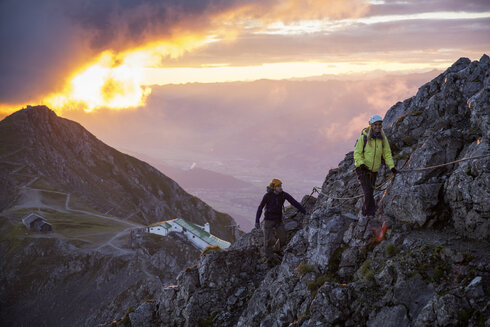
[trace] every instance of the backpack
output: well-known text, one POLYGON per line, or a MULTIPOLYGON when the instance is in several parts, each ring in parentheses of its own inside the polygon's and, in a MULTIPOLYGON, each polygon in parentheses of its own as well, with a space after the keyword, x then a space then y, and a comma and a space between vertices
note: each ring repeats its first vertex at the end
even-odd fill
MULTIPOLYGON (((267 204, 269 201, 270 195, 273 191, 273 189, 268 186, 267 187, 267 196, 265 205, 266 211, 267 209, 267 204)), ((285 199, 285 195, 284 191, 281 193, 282 197, 281 201, 283 202, 282 209, 283 213, 285 212, 285 208, 284 203, 285 199)))
MULTIPOLYGON (((367 135, 361 132, 363 136, 363 146, 362 153, 364 153, 367 142, 367 135)), ((382 148, 383 148, 385 140, 383 138, 382 143, 382 148)), ((359 140, 356 140, 355 146, 357 145, 357 141, 359 140)))

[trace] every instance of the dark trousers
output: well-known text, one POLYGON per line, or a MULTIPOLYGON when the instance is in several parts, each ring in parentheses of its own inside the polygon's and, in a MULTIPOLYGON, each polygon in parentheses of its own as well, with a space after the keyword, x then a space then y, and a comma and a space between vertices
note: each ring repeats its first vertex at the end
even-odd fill
POLYGON ((286 232, 281 218, 276 220, 264 220, 264 244, 265 256, 268 258, 272 257, 273 249, 278 241, 279 243, 275 250, 279 250, 281 246, 285 244, 287 239, 286 232))
POLYGON ((374 191, 377 173, 366 169, 356 168, 356 172, 362 188, 364 196, 363 200, 362 213, 365 216, 374 216, 376 212, 376 203, 374 197, 374 191))

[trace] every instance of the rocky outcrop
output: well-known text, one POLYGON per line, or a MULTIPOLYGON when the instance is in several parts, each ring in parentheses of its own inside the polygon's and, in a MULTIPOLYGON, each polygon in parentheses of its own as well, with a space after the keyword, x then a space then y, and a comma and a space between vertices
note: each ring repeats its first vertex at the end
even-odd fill
MULTIPOLYGON (((264 262, 260 257, 262 234, 256 230, 246 234, 227 250, 204 255, 196 266, 181 273, 175 286, 167 287, 152 306, 145 303, 136 309, 138 320, 171 326, 441 326, 484 326, 490 324, 490 246, 488 242, 489 157, 460 162, 456 164, 418 171, 412 169, 440 164, 472 156, 488 155, 488 123, 489 59, 485 54, 478 63, 462 58, 434 80, 420 88, 416 96, 392 107, 385 116, 386 129, 398 168, 407 170, 391 182, 389 173, 383 167, 379 173, 379 180, 387 180, 377 192, 379 207, 378 219, 371 221, 357 216, 361 204, 359 184, 353 170, 352 152, 327 175, 321 193, 307 216, 298 218, 293 208, 287 212, 284 223, 291 227, 287 244, 282 249, 280 262, 264 262), (352 197, 339 200, 331 197, 352 197)), ((125 325, 122 320, 115 324, 125 325)))
POLYGON ((166 287, 153 304, 144 303, 135 310, 133 324, 151 321, 157 325, 176 326, 367 326, 435 326, 457 326, 464 325, 477 326, 490 317, 488 298, 490 267, 488 243, 474 241, 470 243, 459 240, 452 234, 433 231, 403 231, 403 225, 392 224, 384 241, 373 242, 371 226, 353 220, 351 215, 344 215, 336 208, 315 210, 309 223, 296 233, 284 248, 281 262, 276 265, 263 262, 259 244, 205 254, 196 266, 189 268, 178 276, 176 285, 166 287), (479 249, 473 254, 462 252, 456 248, 467 248, 471 245, 479 249), (345 272, 346 260, 350 263, 350 273, 345 272))
MULTIPOLYGON (((459 234, 472 238, 485 239, 490 238, 490 211, 489 200, 490 170, 488 118, 490 110, 490 58, 485 54, 480 60, 472 62, 465 58, 460 59, 446 71, 430 82, 422 86, 414 97, 398 103, 389 110, 384 119, 385 132, 388 136, 398 170, 407 170, 435 166, 466 158, 487 155, 487 157, 420 171, 408 171, 396 177, 392 184, 388 182, 382 190, 389 184, 389 189, 379 208, 380 212, 391 217, 418 227, 436 224, 454 226, 459 234)), ((359 194, 358 182, 352 169, 353 165, 352 153, 349 153, 336 169, 330 170, 322 189, 323 193, 338 197, 350 197, 359 194)), ((344 201, 326 198, 323 194, 319 200, 325 200, 325 205, 339 206, 348 210, 354 206, 359 210, 362 198, 344 201)), ((392 174, 381 168, 378 181, 386 180, 392 174)), ((381 190, 377 196, 383 196, 381 190)))
MULTIPOLYGON (((484 55, 479 62, 471 62, 467 59, 460 59, 444 73, 420 88, 417 94, 404 110, 404 116, 400 116, 390 127, 390 136, 395 148, 408 157, 407 168, 433 166, 465 158, 489 154, 488 114, 490 110, 489 96, 490 70, 490 58, 484 55)), ((395 180, 384 204, 385 213, 401 220, 419 225, 439 223, 453 225, 460 234, 470 237, 482 239, 490 237, 490 227, 489 223, 490 209, 489 203, 490 157, 423 171, 404 174, 395 180)), ((403 166, 402 159, 398 165, 403 166)))

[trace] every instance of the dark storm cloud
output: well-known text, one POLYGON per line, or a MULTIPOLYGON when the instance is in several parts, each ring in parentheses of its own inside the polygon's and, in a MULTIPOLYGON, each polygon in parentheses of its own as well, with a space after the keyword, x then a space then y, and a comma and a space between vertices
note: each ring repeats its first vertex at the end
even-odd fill
POLYGON ((186 26, 199 25, 207 22, 206 15, 211 15, 216 11, 231 8, 236 5, 237 1, 187 1, 170 0, 166 1, 150 0, 140 1, 132 0, 110 1, 79 1, 69 5, 66 9, 67 15, 72 19, 73 23, 78 24, 84 30, 92 33, 91 44, 94 48, 101 49, 108 47, 127 47, 130 40, 136 44, 155 37, 168 35, 172 27, 179 24, 186 24, 186 26))
POLYGON ((5 0, 0 2, 0 102, 5 103, 25 102, 49 91, 54 91, 63 84, 66 74, 87 61, 102 50, 121 50, 163 37, 171 35, 173 27, 191 31, 206 26, 211 16, 220 12, 228 10, 248 1, 202 0, 177 0, 159 1, 155 0, 79 1, 49 0, 45 1, 31 0, 5 0))
POLYGON ((29 2, 15 1, 1 1, 0 6, 0 96, 1 102, 16 101, 19 94, 28 97, 40 93, 49 84, 56 84, 55 73, 60 69, 70 68, 70 58, 75 61, 78 56, 75 52, 78 47, 76 37, 77 31, 63 16, 57 3, 53 1, 33 1, 29 2))

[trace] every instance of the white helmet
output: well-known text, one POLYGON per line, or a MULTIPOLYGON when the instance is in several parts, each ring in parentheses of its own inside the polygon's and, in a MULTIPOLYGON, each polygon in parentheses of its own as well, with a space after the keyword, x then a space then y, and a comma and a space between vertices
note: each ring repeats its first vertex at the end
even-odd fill
POLYGON ((383 121, 382 117, 376 114, 372 116, 371 116, 369 120, 369 124, 372 124, 376 122, 381 121, 381 122, 383 121))

